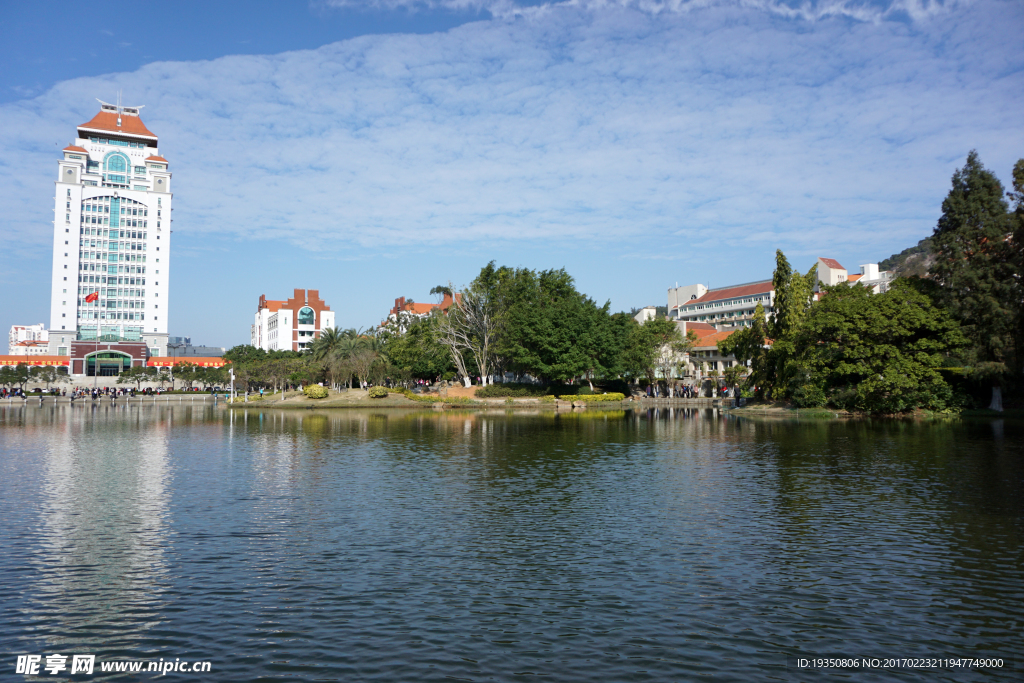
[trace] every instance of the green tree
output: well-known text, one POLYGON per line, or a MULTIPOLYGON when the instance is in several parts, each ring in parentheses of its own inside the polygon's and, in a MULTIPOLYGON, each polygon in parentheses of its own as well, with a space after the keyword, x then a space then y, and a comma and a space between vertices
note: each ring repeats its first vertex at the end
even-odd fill
POLYGON ((174 375, 175 379, 183 383, 185 389, 191 391, 195 383, 200 380, 203 368, 189 361, 180 361, 174 365, 174 375))
POLYGON ((749 371, 747 383, 755 388, 757 398, 764 399, 767 385, 774 373, 770 372, 773 368, 768 337, 769 324, 762 303, 758 301, 750 327, 738 330, 719 342, 717 346, 723 355, 732 355, 743 365, 749 364, 749 371))
MULTIPOLYGON (((935 228, 933 242, 936 258, 931 272, 945 291, 945 303, 961 323, 964 331, 971 341, 970 363, 986 368, 989 375, 995 366, 1005 372, 1020 365, 1016 356, 1015 325, 1019 320, 1022 296, 1020 276, 1020 243, 1011 239, 1012 225, 1002 185, 995 175, 983 167, 976 151, 972 149, 963 168, 957 169, 952 178, 952 187, 942 204, 942 213, 935 228)), ((1001 410, 1001 392, 997 379, 992 386, 992 408, 1001 410)))
POLYGON ((738 390, 743 378, 748 372, 747 368, 743 365, 739 364, 735 364, 723 370, 723 375, 726 382, 729 387, 735 390, 738 390))
POLYGON ((117 379, 117 384, 135 384, 137 389, 141 392, 141 383, 154 380, 158 369, 145 366, 132 366, 122 370, 117 379))
POLYGON ((671 354, 673 346, 681 349, 685 342, 677 325, 672 321, 659 318, 654 318, 641 325, 634 321, 628 332, 623 351, 623 363, 625 372, 635 380, 644 378, 653 383, 656 378, 660 360, 666 352, 671 354))
POLYGON ((773 275, 774 298, 773 315, 767 327, 767 333, 772 341, 770 348, 766 349, 761 357, 757 375, 765 396, 772 398, 782 398, 788 395, 791 381, 796 370, 793 361, 797 353, 796 340, 807 312, 811 308, 813 288, 816 283, 816 265, 805 274, 794 271, 781 250, 776 251, 776 268, 773 275))
POLYGON ((397 374, 423 379, 450 378, 454 375, 454 368, 450 355, 438 340, 440 321, 444 313, 435 309, 431 314, 423 318, 412 320, 402 331, 397 322, 391 322, 382 329, 380 336, 383 342, 383 353, 389 364, 393 366, 397 374))
POLYGON ((841 284, 825 288, 826 294, 809 313, 798 342, 801 353, 798 361, 802 369, 799 385, 794 387, 794 397, 801 405, 820 405, 827 402, 838 407, 884 413, 895 413, 920 408, 944 409, 957 405, 957 400, 941 369, 951 365, 950 357, 960 352, 968 343, 957 322, 948 311, 935 305, 927 282, 916 279, 897 279, 886 293, 876 295, 863 286, 841 284))
POLYGON ((12 387, 16 385, 23 391, 25 386, 31 379, 31 369, 26 363, 18 363, 15 367, 11 369, 7 376, 8 382, 12 387))
POLYGON ((50 389, 50 385, 59 381, 64 381, 65 375, 61 375, 55 366, 35 366, 30 371, 32 381, 44 383, 47 391, 50 389))
MULTIPOLYGON (((1015 250, 1017 277, 1018 282, 1024 282, 1024 159, 1019 159, 1013 168, 1012 177, 1013 192, 1008 195, 1013 202, 1013 213, 1011 219, 1013 234, 1011 245, 1016 245, 1015 250)), ((1015 376, 1019 379, 1024 371, 1024 305, 1018 305, 1014 325, 1014 342, 1015 376)))
POLYGON ((223 354, 223 358, 233 363, 243 363, 264 360, 268 354, 264 350, 250 345, 236 345, 223 354))
POLYGON ((202 377, 202 383, 205 388, 220 386, 226 386, 229 382, 229 373, 227 367, 206 367, 202 377))

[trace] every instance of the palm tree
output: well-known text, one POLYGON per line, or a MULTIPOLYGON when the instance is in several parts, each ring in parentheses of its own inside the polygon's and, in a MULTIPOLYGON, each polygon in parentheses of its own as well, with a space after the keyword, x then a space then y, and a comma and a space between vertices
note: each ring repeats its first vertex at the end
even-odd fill
POLYGON ((333 354, 344 337, 346 333, 341 328, 335 327, 323 330, 318 337, 309 344, 308 349, 311 356, 314 360, 323 361, 333 354))

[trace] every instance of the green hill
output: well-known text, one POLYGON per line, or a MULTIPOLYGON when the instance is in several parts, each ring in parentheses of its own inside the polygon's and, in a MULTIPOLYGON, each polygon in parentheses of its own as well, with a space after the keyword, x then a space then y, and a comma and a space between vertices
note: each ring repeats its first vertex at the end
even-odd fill
POLYGON ((910 247, 897 254, 893 255, 879 263, 879 269, 893 271, 894 275, 902 277, 921 276, 926 276, 935 259, 932 246, 932 237, 927 237, 919 242, 916 246, 910 247))

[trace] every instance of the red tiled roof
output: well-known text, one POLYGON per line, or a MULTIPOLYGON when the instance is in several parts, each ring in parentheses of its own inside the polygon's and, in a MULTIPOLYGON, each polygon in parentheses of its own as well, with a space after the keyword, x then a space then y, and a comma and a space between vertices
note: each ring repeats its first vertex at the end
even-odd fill
POLYGON ((86 154, 89 152, 80 146, 70 145, 66 147, 61 151, 76 152, 86 154))
POLYGON ((772 280, 758 282, 749 284, 710 290, 701 297, 697 299, 689 300, 680 307, 685 308, 701 303, 748 296, 767 293, 773 291, 773 285, 772 280))
POLYGON ((706 323, 686 321, 677 321, 677 325, 681 331, 684 324, 688 334, 691 330, 697 337, 698 341, 709 335, 715 334, 717 330, 713 325, 706 323))
POLYGON ((740 329, 733 329, 714 333, 709 335, 700 337, 695 348, 717 348, 719 342, 727 338, 740 329))
POLYGON ((845 270, 845 269, 839 262, 834 259, 822 257, 818 259, 828 267, 832 269, 836 269, 845 270))
POLYGON ((268 309, 272 312, 276 312, 281 309, 285 302, 283 301, 267 300, 264 302, 265 306, 262 306, 268 309))
POLYGON ((121 126, 117 125, 118 116, 116 112, 101 111, 88 122, 79 126, 80 129, 84 129, 113 132, 127 135, 142 136, 156 139, 157 135, 149 131, 138 116, 125 114, 121 114, 121 126))
POLYGON ((161 156, 156 155, 152 155, 148 157, 147 156, 146 161, 155 161, 159 162, 168 163, 166 159, 161 156))
POLYGON ((863 274, 850 274, 852 275, 848 275, 847 280, 849 282, 854 282, 858 280, 862 277, 863 277, 863 274))

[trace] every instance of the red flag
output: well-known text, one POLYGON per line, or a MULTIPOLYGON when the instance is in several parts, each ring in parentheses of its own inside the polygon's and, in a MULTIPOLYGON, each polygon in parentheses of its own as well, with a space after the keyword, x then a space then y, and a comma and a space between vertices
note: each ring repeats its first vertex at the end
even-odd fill
POLYGON ((85 299, 86 302, 92 302, 97 300, 99 296, 99 292, 97 291, 87 295, 85 299))

